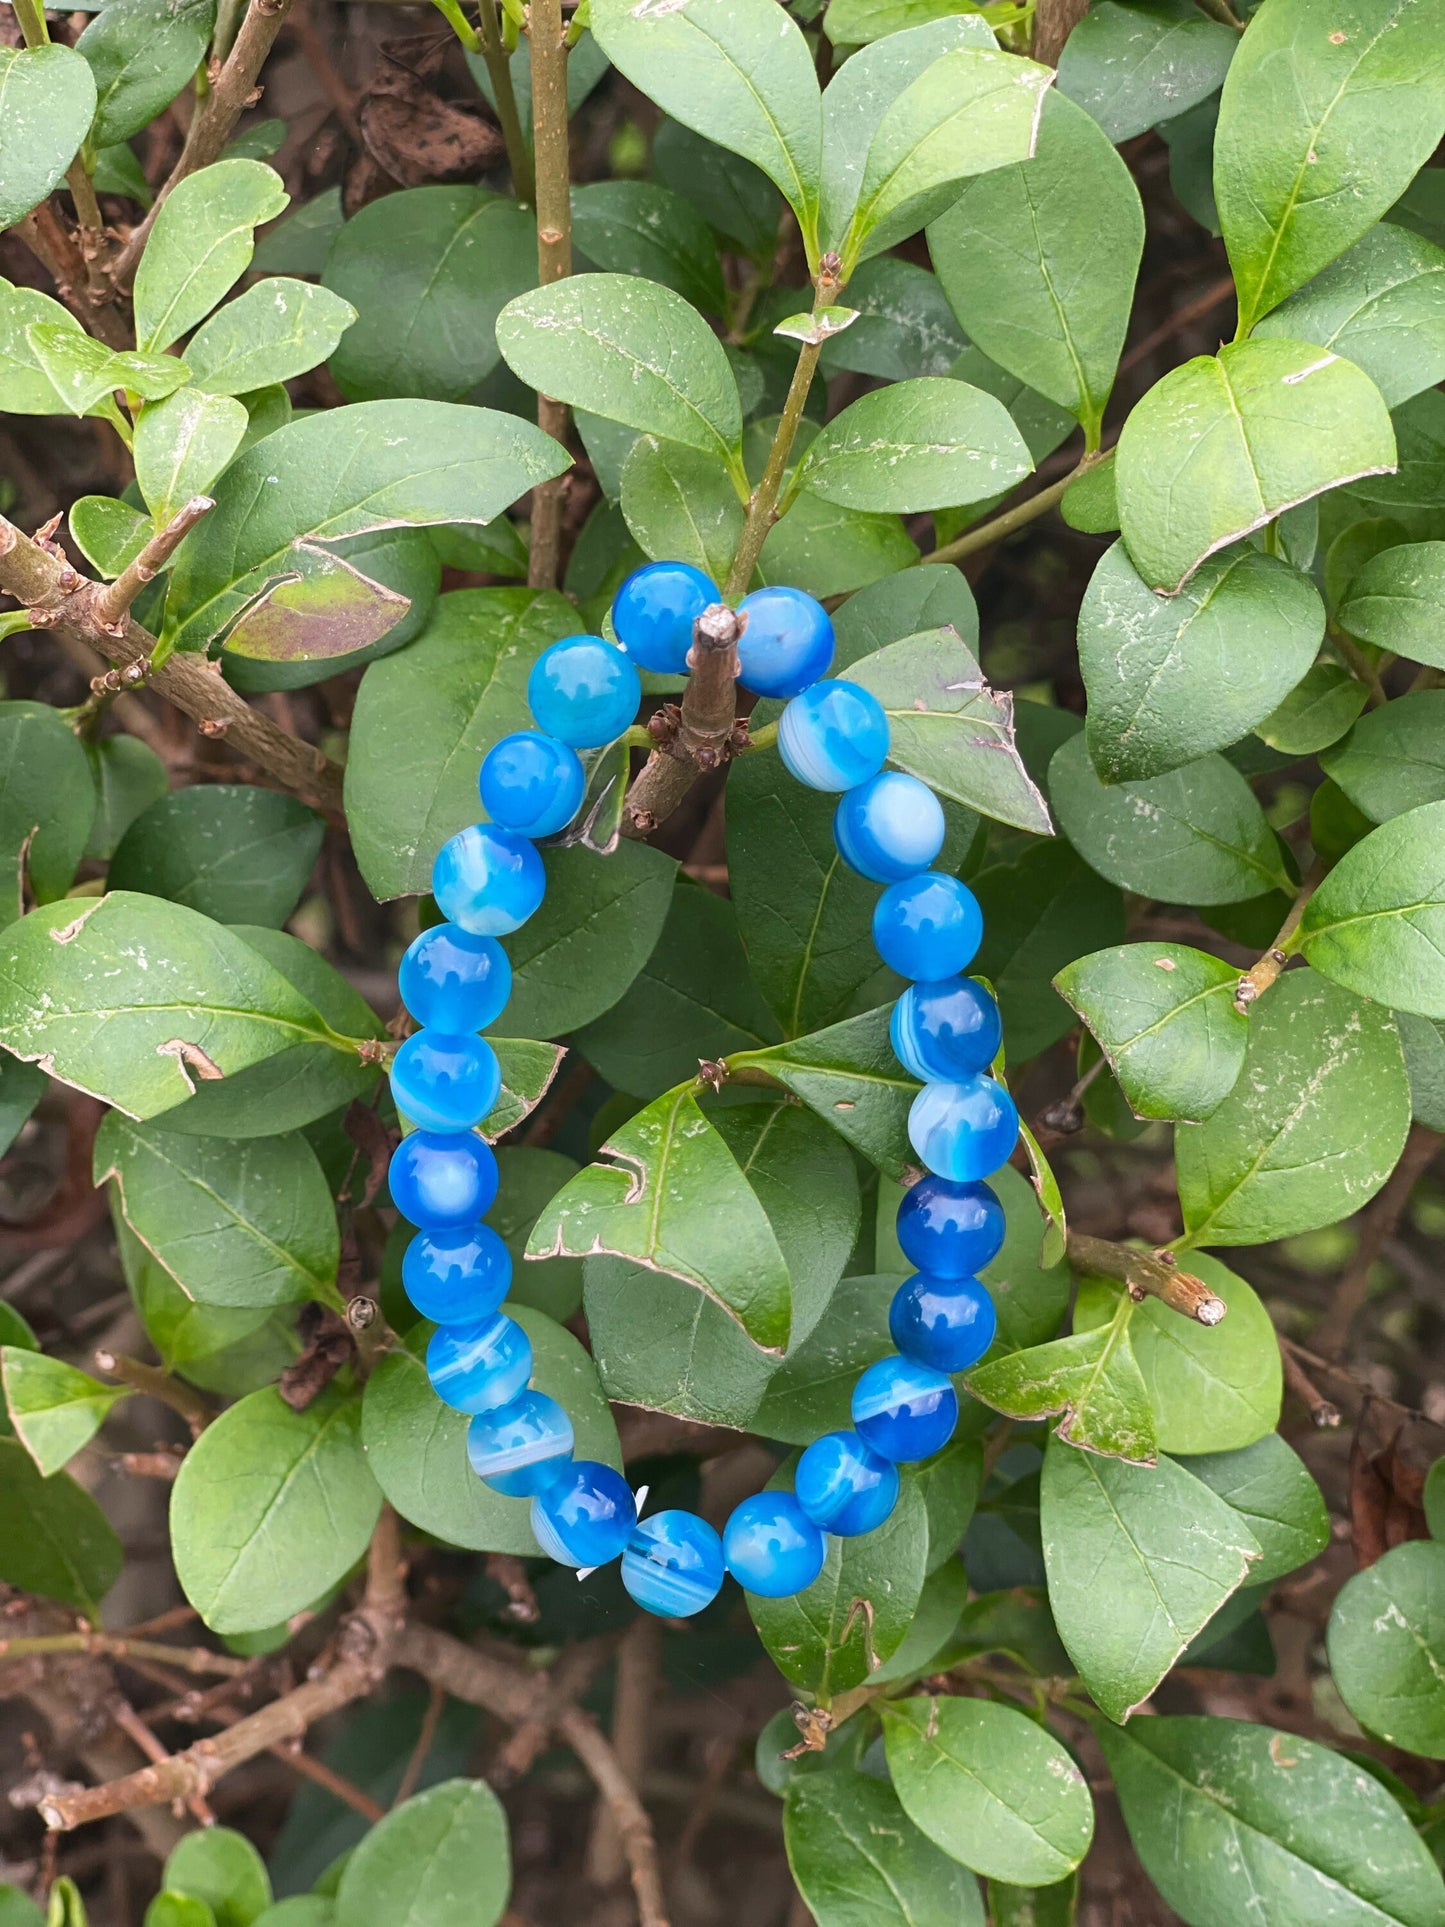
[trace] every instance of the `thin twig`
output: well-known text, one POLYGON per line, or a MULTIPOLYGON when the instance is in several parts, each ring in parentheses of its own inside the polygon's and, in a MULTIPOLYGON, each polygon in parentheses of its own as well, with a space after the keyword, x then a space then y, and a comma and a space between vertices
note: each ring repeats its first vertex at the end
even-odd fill
POLYGON ((124 635, 125 620, 132 605, 143 590, 168 564, 185 537, 215 506, 214 500, 203 494, 191 498, 164 528, 151 536, 138 554, 114 581, 102 588, 93 601, 96 620, 113 635, 124 635))
POLYGON ((1059 480, 1014 507, 964 533, 922 557, 924 564, 956 562, 969 555, 991 546, 1030 524, 1058 504, 1074 481, 1095 464, 1109 451, 1105 448, 1083 457, 1077 465, 1059 480))
POLYGON ((1210 312, 1235 295, 1235 285, 1232 276, 1226 276, 1212 284, 1199 295, 1174 312, 1127 351, 1120 361, 1119 374, 1126 373, 1188 325, 1210 312))
POLYGON ((446 1700, 446 1694, 438 1684, 430 1683, 428 1700, 416 1741, 392 1801, 392 1807, 403 1805, 416 1790, 422 1773, 433 1746, 446 1700))
POLYGON ((98 1370, 127 1384, 135 1391, 153 1397, 183 1417, 195 1437, 210 1423, 215 1414, 199 1392, 164 1370, 107 1349, 96 1351, 95 1362, 98 1370))
MULTIPOLYGON (((110 1708, 115 1723, 152 1763, 158 1766, 165 1764, 170 1757, 157 1737, 126 1701, 118 1700, 110 1708)), ((194 1792, 185 1796, 184 1804, 199 1826, 207 1827, 215 1825, 216 1816, 202 1793, 194 1792)))
POLYGON ((1287 1386, 1304 1406, 1313 1425, 1318 1429, 1330 1429, 1338 1427, 1341 1421, 1340 1409, 1321 1394, 1303 1368, 1290 1341, 1280 1334, 1279 1346, 1284 1377, 1287 1386))
MULTIPOLYGON (((546 287, 571 274, 571 197, 567 85, 567 52, 561 0, 532 0, 528 11, 531 64, 539 286, 546 287)), ((532 497, 528 583, 535 588, 555 589, 560 571, 564 477, 559 476, 535 488, 532 497)), ((565 445, 568 410, 550 396, 538 394, 538 426, 565 445)))
POLYGON ((1302 918, 1310 900, 1325 875, 1325 865, 1317 857, 1305 875, 1285 920, 1269 948, 1241 978, 1234 997, 1235 1008, 1244 1011, 1277 980, 1291 954, 1302 918))
POLYGON ((630 787, 623 808, 623 833, 630 837, 645 836, 672 813, 703 771, 720 767, 735 749, 737 676, 739 672, 737 645, 745 629, 745 618, 723 603, 708 608, 694 623, 694 640, 687 660, 691 671, 680 706, 659 711, 650 722, 659 743, 630 787))
POLYGON ((123 1663, 133 1657, 155 1661, 192 1675, 212 1675, 233 1678, 248 1672, 249 1661, 200 1647, 185 1648, 124 1636, 84 1630, 71 1633, 59 1633, 0 1639, 0 1664, 46 1655, 72 1654, 90 1657, 106 1657, 123 1663))
MULTIPOLYGON (((619 1768, 635 1789, 647 1771, 650 1728, 657 1688, 660 1663, 660 1630, 657 1620, 646 1612, 635 1619, 619 1646, 615 1665, 612 1716, 612 1742, 619 1768)), ((587 1876, 600 1888, 610 1887, 621 1877, 626 1865, 617 1818, 609 1798, 604 1793, 594 1819, 586 1857, 587 1876)))
POLYGON ((480 54, 486 66, 492 86, 497 116, 506 147, 509 165, 517 198, 526 205, 535 205, 537 187, 532 155, 522 128, 511 71, 510 58, 502 42, 494 0, 479 0, 477 34, 480 54))
POLYGON ((1355 639, 1337 625, 1331 624, 1329 631, 1330 641, 1339 652, 1354 677, 1365 685, 1367 692, 1367 707, 1382 707, 1389 699, 1378 670, 1355 639))
POLYGON ((1355 1256, 1339 1280, 1323 1320, 1312 1336, 1314 1350, 1325 1358, 1336 1359, 1344 1352, 1353 1322, 1367 1299, 1371 1272, 1393 1235, 1419 1179, 1426 1173, 1445 1139, 1441 1134, 1415 1122, 1410 1131, 1402 1156, 1384 1187, 1361 1217, 1359 1241, 1355 1256))
POLYGON ((1137 1302, 1148 1296, 1156 1297, 1182 1316, 1212 1328, 1226 1317, 1228 1306, 1201 1278, 1182 1270, 1169 1252, 1153 1252, 1071 1231, 1068 1236, 1068 1259, 1076 1270, 1119 1280, 1137 1302))
POLYGON ((590 1716, 574 1705, 558 1721, 558 1731, 583 1764, 609 1806, 626 1858, 639 1911, 640 1927, 668 1927, 654 1835, 649 1817, 633 1784, 623 1770, 612 1747, 590 1716))

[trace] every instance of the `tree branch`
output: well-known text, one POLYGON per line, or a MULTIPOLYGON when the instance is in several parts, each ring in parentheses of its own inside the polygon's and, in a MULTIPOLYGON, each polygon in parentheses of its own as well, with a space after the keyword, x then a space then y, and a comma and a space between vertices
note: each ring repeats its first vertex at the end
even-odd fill
POLYGON ((1068 38, 1087 10, 1088 0, 1037 0, 1032 46, 1032 58, 1055 68, 1068 38))
POLYGON ((498 119, 502 132, 517 198, 526 204, 536 206, 537 184, 532 155, 522 128, 511 71, 510 58, 502 42, 494 0, 480 0, 477 36, 479 50, 491 81, 498 119))
POLYGON ((1067 1242, 1068 1261, 1078 1270, 1120 1280, 1136 1301, 1152 1295, 1181 1315, 1207 1326, 1218 1325, 1227 1313, 1227 1305, 1202 1279, 1179 1269, 1171 1253, 1152 1252, 1070 1231, 1067 1242))
POLYGON ((1102 448, 1092 454, 1086 454, 1075 467, 1060 479, 1007 511, 967 531, 920 558, 924 564, 939 564, 959 561, 969 555, 992 546, 1040 517, 1058 504, 1074 481, 1103 458, 1109 449, 1102 448))
POLYGON ((125 620, 132 605, 145 587, 166 567, 185 536, 215 506, 214 499, 198 494, 189 500, 164 529, 157 532, 145 543, 139 553, 113 582, 102 588, 94 600, 95 615, 101 626, 114 636, 125 634, 125 620))
POLYGON ((1242 977, 1234 995, 1235 1008, 1243 1012, 1277 980, 1287 962, 1307 905, 1325 875, 1325 865, 1317 857, 1305 874, 1290 910, 1270 947, 1242 977))
POLYGON ((184 1648, 163 1643, 85 1630, 68 1633, 56 1633, 0 1639, 0 1664, 41 1656, 68 1654, 125 1661, 134 1658, 162 1663, 189 1674, 235 1678, 250 1670, 250 1661, 198 1647, 184 1648))
MULTIPOLYGON (((567 48, 560 0, 531 0, 528 14, 531 61, 539 286, 546 287, 571 274, 571 195, 567 87, 567 48)), ((532 497, 528 583, 535 588, 556 588, 559 574, 565 477, 559 476, 535 488, 532 497)), ((559 442, 566 442, 567 410, 562 403, 539 393, 537 425, 559 442)), ((484 12, 492 0, 483 0, 484 12)))
POLYGON ((623 833, 632 838, 646 835, 674 811, 701 772, 719 767, 735 750, 738 661, 737 646, 747 620, 722 603, 706 609, 694 624, 693 643, 687 659, 691 671, 680 707, 669 706, 653 717, 649 727, 659 743, 628 791, 623 813, 623 833))
POLYGON ((199 1392, 164 1370, 107 1349, 96 1351, 95 1362, 98 1370, 129 1385, 135 1392, 150 1396, 165 1404, 185 1420, 194 1436, 198 1436, 216 1414, 199 1392))

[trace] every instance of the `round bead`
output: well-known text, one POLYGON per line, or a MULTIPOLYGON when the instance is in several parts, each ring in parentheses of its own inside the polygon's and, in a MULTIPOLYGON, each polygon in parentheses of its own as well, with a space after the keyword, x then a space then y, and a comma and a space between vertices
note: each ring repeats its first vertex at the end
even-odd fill
POLYGON ((476 1035, 451 1035, 425 1028, 404 1041, 390 1065, 390 1087, 397 1109, 421 1128, 439 1132, 465 1131, 482 1122, 495 1106, 501 1087, 500 1067, 493 1048, 476 1035))
POLYGON ((891 883, 928 869, 942 848, 946 829, 942 805, 928 785, 903 772, 893 771, 877 775, 841 798, 834 816, 834 841, 847 866, 873 881, 891 883))
POLYGON ((485 1030, 500 1015, 510 996, 513 973, 507 956, 493 937, 472 934, 450 923, 441 923, 422 932, 403 954, 398 975, 401 998, 408 1012, 421 1024, 453 1035, 485 1030))
POLYGON ((1007 1162, 1018 1140, 1019 1124, 1017 1109, 1009 1093, 992 1076, 976 1075, 955 1082, 926 1084, 911 1104, 908 1125, 910 1142, 929 1170, 958 1182, 982 1179, 1007 1162))
POLYGON ((896 1002, 889 1027, 893 1052, 905 1069, 923 1082, 955 1080, 987 1069, 995 1059, 1003 1037, 998 1005, 986 989, 973 978, 955 974, 941 980, 912 983, 896 1002))
POLYGON ((532 1532, 545 1552, 557 1562, 574 1568, 593 1567, 608 1563, 623 1552, 637 1519, 633 1494, 620 1473, 599 1462, 580 1460, 567 1465, 532 1501, 530 1519, 532 1532))
POLYGON ((742 598, 738 611, 747 616, 747 625, 738 644, 741 683, 759 695, 780 698, 796 696, 826 674, 834 654, 834 631, 829 615, 815 598, 798 589, 780 585, 761 588, 742 598))
POLYGON ((693 623, 707 608, 721 602, 721 595, 714 583, 698 568, 679 561, 661 561, 646 564, 628 576, 615 595, 611 613, 613 631, 631 658, 644 669, 655 673, 673 675, 685 673, 693 636, 693 623))
POLYGON ((470 1323, 488 1316, 502 1304, 511 1283, 512 1259, 499 1234, 487 1224, 475 1223, 455 1230, 417 1233, 408 1245, 402 1259, 402 1281, 409 1301, 423 1317, 441 1325, 470 1323))
POLYGON ((782 1491, 757 1493, 741 1502, 728 1519, 722 1539, 726 1567, 744 1588, 764 1598, 786 1597, 807 1589, 820 1574, 827 1550, 821 1530, 806 1516, 793 1493, 782 1491))
POLYGON ((996 1256, 1004 1244, 1006 1228, 1005 1213, 994 1190, 984 1182, 957 1183, 935 1175, 927 1175, 908 1191, 897 1209, 896 1236, 907 1259, 920 1271, 937 1278, 958 1279, 976 1274, 996 1256))
POLYGON ((537 727, 576 749, 601 747, 616 740, 634 720, 642 697, 638 670, 622 650, 593 635, 579 635, 554 644, 540 656, 530 672, 526 694, 537 727))
POLYGON ((494 824, 527 837, 538 838, 556 834, 572 820, 582 802, 586 785, 585 773, 575 750, 557 739, 528 729, 505 737, 492 747, 482 764, 478 780, 481 803, 494 824))
POLYGON ((982 935, 982 914, 973 893, 957 877, 930 871, 893 884, 878 899, 873 916, 874 942, 884 962, 901 975, 917 980, 936 980, 964 970, 976 954, 982 935))
POLYGON ((851 1410, 854 1424, 866 1443, 878 1454, 895 1462, 913 1462, 930 1456, 946 1445, 958 1422, 958 1397, 948 1377, 942 1372, 902 1358, 889 1357, 866 1369, 854 1391, 851 1410))
POLYGON ((515 1321, 497 1312, 472 1324, 440 1326, 427 1344, 426 1367, 431 1384, 441 1401, 455 1410, 472 1414, 493 1412, 513 1402, 526 1386, 533 1369, 532 1348, 525 1332, 515 1321))
POLYGON ((621 1578, 628 1593, 644 1610, 663 1617, 688 1617, 702 1610, 716 1598, 725 1576, 722 1543, 712 1525, 685 1510, 666 1510, 639 1522, 631 1534, 621 1560, 621 1578))
POLYGON ((878 774, 889 752, 890 731, 886 713, 871 692, 847 680, 825 680, 814 684, 787 704, 778 722, 778 746, 784 764, 796 779, 812 789, 829 792, 850 790, 878 774))
POLYGON ((474 935, 495 937, 515 931, 536 911, 543 898, 546 880, 542 860, 530 840, 491 824, 475 824, 454 835, 442 847, 433 863, 432 892, 445 917, 474 935))
POLYGON ((537 1390, 524 1390, 502 1407, 476 1415, 467 1430, 467 1452, 472 1469, 490 1489, 510 1497, 532 1497, 543 1491, 565 1468, 573 1452, 574 1434, 571 1419, 560 1402, 537 1390))
POLYGON ((890 1308, 889 1327, 893 1341, 904 1358, 946 1374, 967 1370, 986 1354, 996 1334, 997 1320, 994 1303, 987 1289, 974 1277, 948 1279, 921 1273, 905 1281, 896 1291, 890 1308))
POLYGON ((392 1154, 388 1169, 388 1184, 393 1202, 402 1216, 425 1232, 472 1226, 487 1210, 496 1196, 498 1181, 497 1161, 490 1147, 473 1133, 440 1134, 418 1129, 405 1136, 392 1154))
POLYGON ((901 1480, 895 1465, 872 1450, 856 1432, 842 1431, 822 1435, 803 1452, 795 1472, 795 1491, 800 1507, 817 1526, 840 1536, 857 1536, 874 1530, 886 1520, 897 1503, 901 1480))

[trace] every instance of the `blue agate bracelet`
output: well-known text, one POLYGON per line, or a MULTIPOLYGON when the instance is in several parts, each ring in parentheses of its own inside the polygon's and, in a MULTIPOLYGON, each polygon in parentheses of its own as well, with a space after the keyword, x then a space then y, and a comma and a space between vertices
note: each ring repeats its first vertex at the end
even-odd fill
POLYGON ((432 893, 446 920, 417 937, 400 964, 400 996, 420 1028, 396 1052, 390 1078, 397 1109, 412 1126, 390 1159, 390 1196, 417 1231, 404 1256, 403 1281, 412 1305, 436 1326, 425 1360, 432 1385, 445 1404, 472 1417, 466 1445, 472 1469, 495 1492, 530 1498, 532 1532, 550 1557, 583 1573, 620 1557, 622 1582, 638 1606, 665 1617, 689 1616, 711 1603, 729 1571, 747 1591, 773 1598, 804 1591, 821 1573, 828 1534, 856 1537, 883 1524, 900 1495, 899 1465, 930 1458, 950 1440, 959 1416, 951 1375, 978 1361, 996 1334, 995 1305, 976 1275, 1001 1249, 1005 1214, 985 1178, 1006 1162, 1018 1138, 1017 1109, 990 1071, 1002 1040, 998 1009, 988 989, 965 974, 983 934, 978 901, 958 878, 929 868, 944 844, 944 813, 934 793, 914 776, 886 769, 890 726, 879 700, 857 683, 826 677, 835 646, 830 616, 810 595, 773 585, 743 598, 739 681, 757 694, 785 698, 777 744, 787 769, 810 789, 838 793, 834 838, 844 863, 884 887, 873 913, 873 936, 882 961, 910 981, 891 1014, 893 1052, 922 1086, 910 1110, 909 1138, 927 1172, 898 1206, 897 1239, 916 1272, 896 1290, 888 1323, 897 1352, 865 1369, 852 1396, 853 1430, 828 1433, 802 1451, 791 1492, 767 1490, 741 1501, 720 1534, 698 1515, 674 1509, 640 1519, 632 1490, 613 1467, 575 1457, 572 1421, 557 1400, 529 1386, 534 1362, 524 1330, 501 1310, 511 1279, 511 1256, 483 1217, 497 1193, 497 1159, 477 1131, 500 1092, 498 1059, 481 1035, 507 1004, 512 969, 497 939, 519 928, 541 905, 546 875, 534 842, 561 832, 580 809, 587 781, 577 752, 613 743, 635 719, 641 696, 640 670, 685 672, 696 619, 722 599, 712 582, 688 564, 661 562, 640 567, 618 590, 611 615, 619 645, 580 634, 551 646, 533 666, 527 692, 535 726, 497 742, 480 767, 479 790, 488 819, 454 835, 435 858, 432 893))

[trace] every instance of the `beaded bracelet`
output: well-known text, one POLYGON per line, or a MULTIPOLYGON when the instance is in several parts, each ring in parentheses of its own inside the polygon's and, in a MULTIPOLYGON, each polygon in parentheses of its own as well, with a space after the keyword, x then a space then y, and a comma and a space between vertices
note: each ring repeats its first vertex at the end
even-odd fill
POLYGON ((549 1556, 584 1573, 620 1556, 623 1585, 642 1609, 671 1618, 698 1613, 715 1598, 728 1571, 751 1593, 780 1598, 807 1589, 825 1563, 825 1534, 860 1536, 884 1523, 900 1494, 899 1465, 929 1458, 949 1441, 959 1409, 950 1375, 976 1363, 995 1337, 995 1306, 975 1274, 1002 1248, 1005 1214, 985 1178, 1007 1161, 1019 1132, 1015 1104, 989 1072, 1002 1039, 999 1012, 988 990, 964 974, 983 933, 978 901, 957 877, 930 869, 944 842, 944 815, 936 795, 913 775, 887 771, 889 721, 876 697, 857 683, 825 678, 834 649, 831 619, 815 599, 787 586, 762 587, 740 602, 739 681, 758 695, 785 699, 777 741, 786 768, 808 788, 840 794, 833 829, 842 861, 885 887, 873 911, 873 936, 882 961, 910 981, 891 1014, 891 1042, 900 1064, 923 1083, 909 1114, 910 1141, 928 1171, 898 1206, 897 1239, 917 1272, 896 1290, 888 1324, 898 1352, 865 1369, 852 1396, 853 1430, 824 1434, 801 1453, 792 1491, 765 1491, 741 1501, 720 1534, 693 1513, 673 1509, 640 1519, 632 1490, 611 1466, 573 1458, 573 1425, 559 1402, 529 1386, 533 1361, 526 1333, 502 1311, 512 1264, 499 1234, 480 1221, 498 1190, 497 1160, 475 1129, 494 1106, 501 1082, 496 1054, 477 1033, 495 1021, 509 998, 512 970, 497 938, 518 929, 541 905, 546 875, 534 841, 561 832, 580 808, 587 782, 577 751, 613 743, 634 720, 642 693, 638 667, 670 675, 686 671, 696 618, 721 599, 711 580, 688 564, 659 562, 637 569, 618 590, 611 616, 619 646, 585 634, 552 645, 532 667, 527 692, 535 726, 498 741, 482 763, 478 788, 489 820, 455 834, 435 858, 432 893, 447 921, 422 932, 403 957, 398 980, 405 1007, 422 1026, 395 1054, 390 1083, 398 1109, 413 1126, 390 1159, 392 1201, 418 1231, 404 1254, 403 1283, 415 1310, 437 1324, 425 1360, 431 1384, 444 1403, 471 1416, 467 1445, 471 1467, 493 1491, 531 1498, 531 1530, 549 1556))

